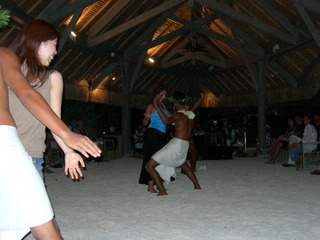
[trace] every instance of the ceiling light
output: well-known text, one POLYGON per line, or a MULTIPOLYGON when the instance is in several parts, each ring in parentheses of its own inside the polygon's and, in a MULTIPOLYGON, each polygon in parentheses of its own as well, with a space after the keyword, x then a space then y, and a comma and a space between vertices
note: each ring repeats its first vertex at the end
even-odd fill
POLYGON ((74 31, 71 31, 70 34, 70 39, 74 41, 76 39, 77 35, 74 31))
POLYGON ((148 59, 150 63, 154 63, 155 61, 153 58, 149 57, 148 59))
POLYGON ((117 79, 116 78, 114 75, 112 78, 113 81, 117 79))

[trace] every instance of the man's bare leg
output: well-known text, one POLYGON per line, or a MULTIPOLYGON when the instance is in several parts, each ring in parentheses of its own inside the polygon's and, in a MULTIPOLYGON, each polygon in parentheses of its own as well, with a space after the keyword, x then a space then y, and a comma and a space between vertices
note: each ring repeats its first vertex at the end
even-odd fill
POLYGON ((196 171, 196 166, 197 154, 197 150, 194 142, 193 139, 190 139, 189 142, 189 151, 188 149, 189 155, 189 159, 192 171, 196 171))
POLYGON ((194 189, 201 189, 201 187, 196 177, 194 171, 186 164, 188 163, 184 163, 181 167, 188 177, 192 182, 194 185, 194 189))
POLYGON ((159 173, 154 169, 160 164, 155 161, 155 160, 151 158, 146 164, 146 167, 147 171, 152 179, 153 179, 153 181, 156 185, 159 191, 158 196, 161 195, 168 195, 164 187, 162 179, 161 180, 159 173))
POLYGON ((37 240, 63 240, 63 238, 60 232, 59 228, 54 219, 50 220, 50 221, 38 226, 30 228, 33 235, 37 240))

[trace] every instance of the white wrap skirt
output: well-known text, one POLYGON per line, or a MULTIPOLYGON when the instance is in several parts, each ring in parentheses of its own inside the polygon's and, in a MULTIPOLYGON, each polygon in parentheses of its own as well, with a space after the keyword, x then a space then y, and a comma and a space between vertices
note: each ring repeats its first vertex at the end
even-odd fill
POLYGON ((40 176, 32 162, 32 160, 25 150, 17 134, 16 127, 0 125, 0 179, 0 240, 15 240, 20 239, 30 231, 30 227, 34 227, 50 221, 53 217, 53 211, 43 182, 40 176))
POLYGON ((180 166, 186 162, 186 159, 188 151, 189 145, 189 141, 183 140, 176 138, 172 138, 166 145, 152 156, 152 160, 153 159, 160 164, 160 165, 156 167, 156 170, 159 174, 162 179, 168 184, 170 183, 171 176, 172 177, 176 177, 175 168, 180 166))

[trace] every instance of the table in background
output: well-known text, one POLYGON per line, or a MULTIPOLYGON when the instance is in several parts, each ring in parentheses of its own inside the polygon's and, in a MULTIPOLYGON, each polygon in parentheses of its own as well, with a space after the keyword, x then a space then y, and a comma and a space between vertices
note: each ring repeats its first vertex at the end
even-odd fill
POLYGON ((110 152, 113 159, 114 159, 122 157, 122 136, 120 135, 107 135, 102 138, 97 139, 97 142, 102 142, 102 144, 101 148, 103 156, 107 159, 110 159, 110 152))

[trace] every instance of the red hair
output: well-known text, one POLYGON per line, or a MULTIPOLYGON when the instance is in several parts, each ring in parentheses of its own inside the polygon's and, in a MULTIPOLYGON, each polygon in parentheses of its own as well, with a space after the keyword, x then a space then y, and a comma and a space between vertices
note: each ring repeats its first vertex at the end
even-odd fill
POLYGON ((56 29, 50 24, 42 20, 33 20, 24 26, 11 45, 12 49, 14 50, 18 57, 21 65, 26 64, 27 67, 26 78, 31 84, 39 81, 42 82, 46 79, 49 73, 48 67, 41 64, 38 55, 38 51, 41 43, 58 38, 58 33, 56 29))

